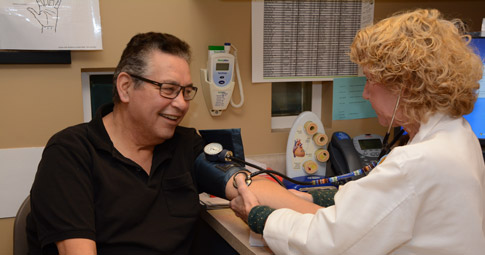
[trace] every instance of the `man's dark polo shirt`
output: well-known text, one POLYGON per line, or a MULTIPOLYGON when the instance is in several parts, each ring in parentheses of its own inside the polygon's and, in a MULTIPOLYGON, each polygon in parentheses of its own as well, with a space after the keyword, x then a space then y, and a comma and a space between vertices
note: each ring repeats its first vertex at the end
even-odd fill
POLYGON ((85 238, 95 240, 97 244, 98 254, 187 254, 190 248, 193 227, 199 213, 198 191, 194 181, 193 162, 203 149, 203 141, 194 129, 177 127, 173 138, 155 147, 150 176, 136 163, 120 154, 114 147, 102 122, 102 117, 111 112, 114 105, 110 104, 102 107, 91 122, 70 127, 54 135, 46 145, 31 192, 32 212, 28 219, 29 247, 36 247, 38 255, 40 246, 44 246, 44 251, 56 251, 55 242, 71 238, 85 238))

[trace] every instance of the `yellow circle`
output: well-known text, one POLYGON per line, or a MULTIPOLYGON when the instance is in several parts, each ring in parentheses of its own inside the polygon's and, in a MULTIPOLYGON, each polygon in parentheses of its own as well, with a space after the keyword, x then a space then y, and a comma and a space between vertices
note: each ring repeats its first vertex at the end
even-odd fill
POLYGON ((315 154, 317 161, 322 162, 322 163, 328 161, 329 157, 329 152, 326 150, 322 149, 318 149, 315 153, 315 154))
POLYGON ((307 160, 309 161, 304 162, 303 166, 304 170, 307 174, 312 174, 316 173, 318 169, 318 165, 313 161, 311 160, 307 160))

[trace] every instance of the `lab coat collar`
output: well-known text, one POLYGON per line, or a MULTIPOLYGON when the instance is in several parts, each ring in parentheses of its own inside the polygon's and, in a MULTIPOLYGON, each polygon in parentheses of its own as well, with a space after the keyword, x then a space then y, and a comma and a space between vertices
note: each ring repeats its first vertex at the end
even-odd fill
POLYGON ((438 123, 445 122, 449 122, 453 120, 451 117, 442 113, 434 113, 429 117, 427 122, 424 123, 420 123, 419 131, 418 132, 415 136, 409 143, 409 144, 413 144, 418 143, 429 138, 429 136, 433 134, 436 130, 435 129, 438 124, 438 123))

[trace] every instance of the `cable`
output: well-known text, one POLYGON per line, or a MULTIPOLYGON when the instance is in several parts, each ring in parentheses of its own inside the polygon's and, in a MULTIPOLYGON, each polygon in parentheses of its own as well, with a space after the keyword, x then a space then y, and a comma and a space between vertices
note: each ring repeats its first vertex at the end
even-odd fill
POLYGON ((235 104, 232 98, 230 102, 232 107, 237 108, 243 107, 242 106, 244 102, 244 95, 242 81, 239 68, 237 53, 237 48, 233 45, 231 43, 231 47, 234 49, 235 65, 236 71, 239 88, 240 96, 240 100, 239 104, 235 104))
MULTIPOLYGON (((250 177, 252 177, 260 174, 264 171, 267 171, 267 169, 263 169, 262 167, 256 165, 245 161, 235 157, 231 156, 226 156, 226 158, 228 158, 234 161, 239 163, 248 165, 259 170, 256 174, 251 173, 250 177)), ((275 172, 276 173, 267 172, 267 174, 282 186, 284 186, 284 184, 277 178, 272 174, 275 174, 279 175, 281 173, 275 172)), ((280 177, 282 177, 281 175, 280 177)), ((288 176, 287 178, 289 178, 288 176)))
POLYGON ((272 174, 277 175, 290 182, 301 185, 318 185, 330 183, 333 184, 337 184, 346 179, 362 175, 366 175, 370 171, 377 165, 376 161, 370 162, 372 163, 360 169, 358 169, 349 173, 333 177, 323 178, 317 180, 313 180, 310 182, 303 182, 295 180, 285 175, 273 170, 264 169, 258 166, 235 157, 226 154, 226 158, 242 164, 246 164, 259 170, 258 172, 252 173, 248 176, 251 178, 260 174, 265 173, 272 177, 276 181, 282 186, 284 186, 283 183, 272 174))
MULTIPOLYGON (((376 161, 372 161, 371 164, 367 165, 360 169, 342 175, 317 179, 310 182, 304 182, 298 181, 276 171, 272 170, 268 170, 256 165, 245 161, 236 157, 232 156, 232 153, 226 153, 223 157, 227 161, 234 161, 241 164, 250 166, 259 170, 259 171, 252 173, 248 176, 249 179, 260 174, 266 173, 278 183, 282 186, 285 186, 279 179, 274 176, 275 175, 279 176, 288 181, 296 184, 303 185, 320 185, 329 183, 338 185, 345 180, 362 175, 366 175, 379 163, 376 161)), ((390 151, 390 149, 398 140, 404 132, 404 128, 400 130, 390 143, 387 143, 390 133, 390 129, 386 134, 384 138, 383 147, 379 156, 379 160, 390 151)), ((399 103, 399 96, 393 113, 395 114, 397 107, 399 103)), ((392 120, 389 128, 390 128, 392 124, 392 120)))
POLYGON ((388 145, 388 140, 390 133, 391 128, 394 122, 395 116, 396 115, 400 100, 401 95, 402 93, 403 87, 401 87, 393 112, 393 114, 386 133, 384 138, 383 139, 383 147, 378 157, 379 159, 383 157, 383 156, 387 154, 387 148, 389 148, 393 145, 389 146, 388 145))

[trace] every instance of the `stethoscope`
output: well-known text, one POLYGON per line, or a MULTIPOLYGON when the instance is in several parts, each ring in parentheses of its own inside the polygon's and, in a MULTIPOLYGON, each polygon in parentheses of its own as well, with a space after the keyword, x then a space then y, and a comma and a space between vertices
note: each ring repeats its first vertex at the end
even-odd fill
POLYGON ((282 186, 285 185, 275 176, 278 176, 292 183, 305 186, 314 186, 329 185, 338 186, 345 183, 353 178, 360 176, 364 176, 380 163, 389 152, 391 147, 397 142, 402 135, 404 131, 402 128, 394 137, 390 143, 386 143, 390 133, 387 133, 383 140, 383 147, 380 153, 379 160, 377 161, 373 161, 368 165, 361 168, 345 174, 331 177, 318 178, 307 182, 299 181, 289 177, 277 171, 266 169, 236 157, 233 154, 230 150, 224 149, 222 147, 219 143, 211 143, 207 144, 204 150, 206 155, 206 158, 211 161, 224 162, 235 162, 244 165, 251 166, 259 171, 252 172, 240 170, 233 175, 233 184, 235 188, 237 188, 236 177, 241 174, 244 175, 246 185, 250 185, 252 182, 252 178, 261 174, 266 174, 269 176, 282 186))
POLYGON ((394 137, 392 141, 388 143, 390 133, 398 107, 402 91, 402 88, 397 98, 390 124, 383 139, 383 145, 377 160, 372 162, 364 167, 345 174, 331 177, 318 178, 311 181, 305 182, 299 181, 289 177, 277 171, 265 169, 259 166, 233 156, 233 153, 229 150, 223 149, 221 144, 217 143, 210 143, 205 146, 204 151, 206 157, 209 161, 228 162, 232 161, 241 164, 250 166, 259 170, 255 172, 243 171, 243 170, 236 172, 233 176, 233 184, 235 188, 237 188, 236 177, 241 174, 245 176, 245 182, 248 187, 252 182, 252 178, 261 174, 266 174, 272 178, 282 186, 284 185, 275 175, 295 184, 307 186, 316 186, 326 184, 337 186, 347 182, 347 181, 359 176, 364 176, 380 163, 390 151, 393 145, 397 142, 404 132, 402 128, 394 137))

